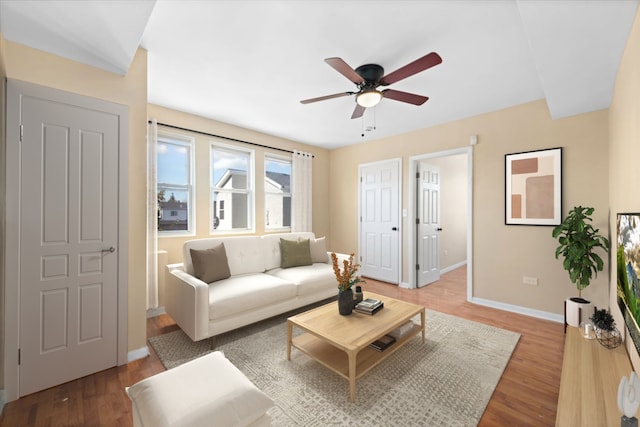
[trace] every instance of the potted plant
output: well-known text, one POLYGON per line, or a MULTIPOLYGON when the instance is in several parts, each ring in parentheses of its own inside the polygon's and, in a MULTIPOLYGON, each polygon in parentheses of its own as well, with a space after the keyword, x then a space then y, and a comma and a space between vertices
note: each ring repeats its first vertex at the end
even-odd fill
POLYGON ((360 264, 354 263, 354 253, 350 254, 349 260, 343 260, 343 268, 341 271, 338 259, 335 253, 331 253, 333 268, 338 284, 338 299, 339 313, 342 315, 350 315, 352 312, 354 303, 352 287, 358 283, 363 283, 365 282, 361 277, 356 274, 360 264))
POLYGON ((571 282, 576 285, 578 292, 578 297, 567 298, 565 312, 565 322, 573 326, 579 326, 580 320, 580 311, 587 308, 591 303, 587 300, 582 298, 581 291, 589 285, 593 276, 597 276, 597 272, 603 270, 605 261, 595 252, 599 247, 606 253, 609 249, 609 242, 607 238, 599 234, 599 229, 594 228, 591 224, 591 216, 594 211, 594 207, 587 207, 577 206, 572 209, 560 224, 553 229, 552 236, 558 240, 559 244, 555 252, 556 260, 562 255, 564 268, 569 274, 571 282))
POLYGON ((621 344, 621 337, 620 333, 615 326, 615 320, 608 310, 603 309, 599 310, 595 307, 594 314, 590 317, 595 327, 596 338, 602 345, 608 348, 614 348, 621 344))

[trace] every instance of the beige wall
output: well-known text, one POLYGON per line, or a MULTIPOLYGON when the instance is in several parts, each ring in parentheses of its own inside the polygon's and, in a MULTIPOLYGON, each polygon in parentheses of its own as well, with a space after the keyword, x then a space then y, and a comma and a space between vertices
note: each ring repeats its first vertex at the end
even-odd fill
MULTIPOLYGON (((610 179, 609 191, 610 195, 611 217, 611 234, 614 238, 612 245, 614 249, 611 255, 611 265, 615 266, 616 228, 615 218, 618 212, 640 212, 640 198, 638 194, 638 185, 640 181, 640 169, 637 164, 640 157, 640 10, 636 16, 617 75, 612 102, 609 112, 610 116, 610 159, 609 163, 610 179)), ((616 301, 617 277, 615 268, 613 268, 610 283, 610 308, 616 320, 616 324, 620 330, 624 330, 625 323, 616 301)), ((626 344, 635 370, 640 370, 640 358, 626 332, 626 344)))
MULTIPOLYGON (((330 215, 332 242, 335 250, 348 253, 357 250, 357 178, 358 164, 399 157, 403 158, 403 208, 408 208, 408 157, 469 146, 469 135, 477 134, 480 142, 474 147, 473 162, 473 297, 558 314, 563 313, 563 300, 577 293, 562 266, 554 257, 556 243, 551 236, 551 227, 521 226, 504 226, 504 154, 563 146, 563 213, 578 204, 596 207, 594 218, 596 227, 606 230, 608 218, 608 112, 602 111, 551 121, 545 102, 541 100, 522 105, 390 138, 337 149, 330 153, 330 187, 342 189, 334 197, 330 215), (524 275, 539 278, 539 286, 524 285, 521 280, 524 275)), ((583 294, 597 304, 605 306, 608 302, 607 271, 604 271, 583 294)), ((408 280, 407 230, 411 229, 404 219, 403 282, 408 280)))
MULTIPOLYGON (((328 248, 331 249, 328 196, 328 173, 329 151, 318 147, 314 147, 245 129, 201 117, 151 104, 148 104, 148 118, 154 118, 159 122, 194 130, 288 150, 299 150, 313 153, 313 231, 318 237, 327 236, 328 248)), ((158 249, 168 251, 168 263, 182 262, 182 245, 185 240, 210 237, 209 222, 210 179, 209 175, 210 143, 214 138, 205 135, 159 127, 159 130, 186 135, 195 139, 196 186, 196 236, 182 237, 160 237, 158 243, 158 249)), ((264 154, 288 154, 281 151, 218 139, 222 143, 255 150, 255 173, 257 177, 264 176, 264 154)), ((256 203, 255 210, 256 234, 260 235, 265 233, 264 216, 260 214, 264 209, 264 195, 261 180, 256 180, 256 203)), ((164 304, 162 297, 164 293, 160 288, 160 307, 164 304)))
POLYGON ((129 109, 129 124, 128 171, 129 175, 128 196, 128 228, 129 238, 128 245, 129 261, 128 284, 128 351, 146 347, 146 320, 145 311, 146 305, 145 240, 146 154, 147 62, 146 50, 138 50, 126 76, 121 76, 5 40, 5 58, 6 76, 10 79, 15 79, 126 105, 129 109))
POLYGON ((467 189, 468 185, 467 154, 440 157, 427 159, 425 163, 438 166, 440 170, 440 186, 441 196, 440 201, 441 209, 440 213, 442 230, 439 235, 440 239, 440 266, 441 270, 466 262, 467 256, 467 189))

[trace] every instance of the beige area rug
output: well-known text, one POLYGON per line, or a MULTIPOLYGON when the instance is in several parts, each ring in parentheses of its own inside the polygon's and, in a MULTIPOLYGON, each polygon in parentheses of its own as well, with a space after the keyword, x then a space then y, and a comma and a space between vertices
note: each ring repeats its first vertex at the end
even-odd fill
MULTIPOLYGON (((219 336, 216 350, 220 350, 255 384, 275 401, 275 407, 269 411, 274 427, 294 426, 474 426, 478 423, 519 339, 519 334, 437 312, 427 310, 427 342, 423 345, 418 335, 386 360, 359 379, 356 384, 356 403, 350 403, 348 381, 313 360, 296 349, 292 349, 292 361, 286 361, 286 319, 291 313, 248 326, 219 336)), ((181 330, 154 337, 149 340, 165 366, 170 368, 210 352, 208 340, 194 344, 181 330)))

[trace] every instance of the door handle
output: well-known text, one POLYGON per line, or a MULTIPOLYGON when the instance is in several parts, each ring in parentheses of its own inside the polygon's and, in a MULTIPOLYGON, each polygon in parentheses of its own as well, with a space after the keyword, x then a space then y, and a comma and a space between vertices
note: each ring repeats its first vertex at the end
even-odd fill
POLYGON ((108 253, 113 253, 115 250, 116 249, 112 246, 107 249, 102 249, 101 251, 103 254, 108 253))
POLYGON ((435 230, 440 231, 444 230, 440 227, 439 227, 435 230))
POLYGON ((392 231, 397 231, 397 227, 392 227, 392 231))

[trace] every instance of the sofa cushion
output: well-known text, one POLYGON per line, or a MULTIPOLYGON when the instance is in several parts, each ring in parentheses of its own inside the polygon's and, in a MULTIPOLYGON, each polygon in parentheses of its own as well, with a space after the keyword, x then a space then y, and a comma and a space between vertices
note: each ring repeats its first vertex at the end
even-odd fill
POLYGON ((218 244, 220 245, 204 250, 190 249, 190 252, 194 270, 194 275, 201 280, 207 283, 211 283, 223 279, 230 277, 230 273, 225 248, 223 243, 218 244))
POLYGON ((296 298, 297 291, 294 283, 272 275, 261 273, 234 276, 217 282, 209 286, 209 319, 213 320, 235 315, 244 311, 250 311, 256 308, 296 298))
POLYGON ((281 254, 281 268, 288 268, 308 265, 312 264, 310 249, 309 239, 305 239, 300 241, 292 240, 288 240, 281 238, 280 240, 281 254))
POLYGON ((287 269, 282 268, 269 270, 267 274, 271 275, 295 284, 298 296, 301 297, 320 292, 327 289, 334 289, 336 296, 338 291, 336 279, 331 265, 324 263, 315 263, 311 265, 287 269))
POLYGON ((136 425, 160 427, 178 426, 247 426, 261 419, 273 405, 273 401, 261 391, 235 366, 219 351, 203 356, 174 368, 147 378, 126 389, 126 393, 131 398, 136 425))
POLYGON ((313 263, 329 263, 329 258, 327 254, 325 236, 315 239, 309 239, 310 244, 310 248, 311 258, 313 263))
POLYGON ((314 233, 310 232, 293 232, 291 233, 278 233, 263 235, 262 238, 264 246, 264 256, 265 270, 269 270, 275 268, 281 268, 280 238, 283 238, 288 240, 311 239, 315 239, 314 233))
POLYGON ((232 276, 240 274, 255 273, 261 273, 265 271, 265 256, 264 243, 260 236, 237 236, 235 237, 211 238, 190 240, 184 243, 183 247, 184 267, 186 272, 192 275, 194 274, 193 266, 190 253, 190 249, 208 249, 217 245, 223 243, 225 247, 229 269, 232 276))

